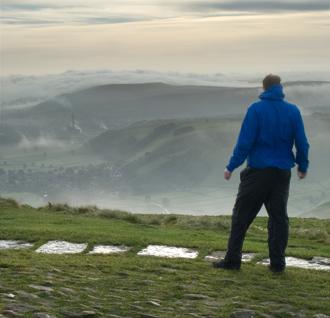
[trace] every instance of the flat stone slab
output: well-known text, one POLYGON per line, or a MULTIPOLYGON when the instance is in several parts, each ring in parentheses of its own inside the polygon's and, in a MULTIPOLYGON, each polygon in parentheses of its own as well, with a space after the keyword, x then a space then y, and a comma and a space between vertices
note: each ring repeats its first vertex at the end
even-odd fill
POLYGON ((94 246, 93 250, 88 253, 91 254, 106 254, 123 253, 128 251, 132 248, 123 245, 119 246, 113 245, 98 245, 94 246))
MULTIPOLYGON (((217 261, 224 258, 226 254, 226 251, 215 251, 210 254, 212 255, 209 255, 205 256, 204 260, 209 261, 217 261)), ((249 262, 254 258, 256 254, 254 253, 242 253, 242 262, 249 262)))
MULTIPOLYGON (((298 259, 300 258, 290 257, 286 257, 286 265, 289 267, 294 267, 306 269, 325 270, 329 271, 330 269, 330 259, 322 257, 315 257, 314 256, 312 260, 298 259)), ((265 259, 259 262, 258 263, 258 264, 265 265, 269 265, 269 259, 265 259)))
POLYGON ((25 249, 33 247, 33 244, 26 242, 14 240, 0 240, 0 249, 25 249))
POLYGON ((198 251, 186 248, 162 245, 149 245, 144 249, 138 252, 137 255, 150 256, 166 257, 171 258, 188 258, 193 259, 197 257, 198 255, 198 251))
POLYGON ((36 251, 37 253, 52 254, 75 254, 83 252, 87 247, 87 243, 77 244, 79 243, 72 243, 64 241, 60 241, 54 240, 56 241, 50 241, 43 245, 39 247, 36 251))
POLYGON ((316 263, 320 265, 323 265, 330 266, 330 258, 320 257, 313 257, 311 261, 310 259, 310 263, 316 263))

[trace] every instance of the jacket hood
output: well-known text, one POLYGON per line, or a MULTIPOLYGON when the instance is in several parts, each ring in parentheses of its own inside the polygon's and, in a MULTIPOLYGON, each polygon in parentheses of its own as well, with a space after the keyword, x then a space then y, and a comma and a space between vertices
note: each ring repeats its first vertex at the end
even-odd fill
POLYGON ((261 99, 265 99, 280 100, 284 99, 285 95, 283 92, 283 86, 280 84, 275 84, 271 86, 266 90, 259 95, 260 100, 261 99))

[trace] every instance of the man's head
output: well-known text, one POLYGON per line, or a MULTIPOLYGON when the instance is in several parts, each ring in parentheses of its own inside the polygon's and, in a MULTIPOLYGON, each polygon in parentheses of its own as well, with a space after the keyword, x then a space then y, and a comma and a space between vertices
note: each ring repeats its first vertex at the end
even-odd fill
POLYGON ((263 79, 263 86, 264 90, 266 90, 270 87, 275 84, 279 84, 281 83, 281 79, 278 75, 270 74, 263 79))

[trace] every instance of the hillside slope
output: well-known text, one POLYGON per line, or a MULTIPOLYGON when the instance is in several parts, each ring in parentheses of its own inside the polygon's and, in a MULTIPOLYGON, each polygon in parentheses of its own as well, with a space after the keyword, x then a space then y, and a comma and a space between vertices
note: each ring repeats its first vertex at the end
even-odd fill
MULTIPOLYGON (((92 87, 57 96, 35 106, 23 109, 8 111, 5 115, 7 123, 26 134, 34 135, 38 132, 63 135, 63 129, 71 123, 71 115, 74 114, 76 122, 82 130, 84 134, 93 135, 107 128, 116 128, 126 126, 134 122, 142 120, 185 118, 195 118, 243 114, 249 104, 258 99, 260 88, 256 87, 226 87, 179 85, 172 85, 161 83, 141 83, 139 84, 111 84, 92 87)), ((327 92, 330 86, 330 82, 315 82, 293 82, 284 84, 288 100, 301 106, 305 112, 324 112, 329 111, 329 100, 327 92)))
POLYGON ((32 127, 57 133, 65 125, 69 125, 71 120, 71 114, 75 114, 75 119, 84 132, 90 133, 101 131, 105 127, 113 128, 125 126, 137 121, 157 119, 180 118, 194 118, 242 113, 246 107, 256 96, 257 88, 238 88, 195 86, 178 86, 159 83, 144 83, 142 84, 112 84, 93 87, 58 96, 31 108, 13 111, 7 114, 8 121, 26 131, 32 127))
POLYGON ((303 214, 302 217, 306 217, 321 218, 321 219, 326 218, 330 218, 330 200, 319 205, 308 212, 303 214))
POLYGON ((214 184, 219 179, 235 138, 233 131, 238 131, 240 123, 237 118, 217 118, 213 119, 181 120, 143 122, 123 129, 115 130, 110 130, 93 139, 86 144, 85 150, 100 156, 103 160, 109 160, 119 167, 124 179, 134 188, 143 186, 146 190, 175 188, 177 186, 192 186, 198 181, 200 185, 205 183, 214 184))
MULTIPOLYGON (((34 243, 35 248, 49 240, 64 240, 89 243, 88 251, 96 244, 125 244, 133 248, 124 255, 90 255, 86 253, 74 255, 42 255, 29 250, 0 250, 0 311, 4 316, 33 317, 205 317, 229 317, 239 310, 257 317, 307 317, 314 317, 318 314, 329 314, 330 280, 328 272, 290 268, 282 275, 271 274, 264 266, 256 264, 257 260, 267 255, 266 218, 257 218, 249 231, 243 250, 258 253, 256 261, 244 264, 241 271, 228 272, 214 269, 202 258, 213 250, 225 250, 230 221, 228 217, 198 217, 174 215, 133 215, 118 211, 102 210, 92 207, 71 208, 63 205, 34 209, 28 206, 20 206, 10 200, 0 199, 0 239, 20 239, 34 243), (199 251, 198 259, 173 259, 135 255, 139 250, 149 244, 162 244, 194 248, 199 251)), ((292 219, 288 255, 299 257, 330 256, 329 234, 330 230, 330 221, 292 219)))
MULTIPOLYGON (((98 156, 103 160, 110 161, 119 167, 124 180, 133 188, 140 188, 144 186, 144 190, 169 189, 179 187, 194 187, 198 181, 198 185, 219 186, 219 182, 222 178, 222 172, 232 152, 241 125, 242 115, 194 119, 143 121, 121 129, 109 130, 90 140, 84 147, 85 152, 98 156)), ((330 158, 330 149, 323 146, 330 133, 329 118, 328 114, 315 113, 304 117, 307 132, 311 146, 310 157, 311 164, 310 177, 318 182, 330 179, 330 171, 328 167, 328 158, 330 158)))

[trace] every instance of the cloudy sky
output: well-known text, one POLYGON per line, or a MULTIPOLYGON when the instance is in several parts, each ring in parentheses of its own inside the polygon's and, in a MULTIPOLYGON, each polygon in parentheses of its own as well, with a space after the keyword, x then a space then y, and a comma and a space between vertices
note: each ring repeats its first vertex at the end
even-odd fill
POLYGON ((0 71, 2 75, 19 74, 38 74, 59 73, 68 70, 93 70, 97 69, 128 70, 142 69, 147 70, 209 73, 224 72, 240 72, 321 71, 330 72, 330 0, 281 0, 275 1, 261 0, 132 0, 1 0, 1 58, 0 71))

